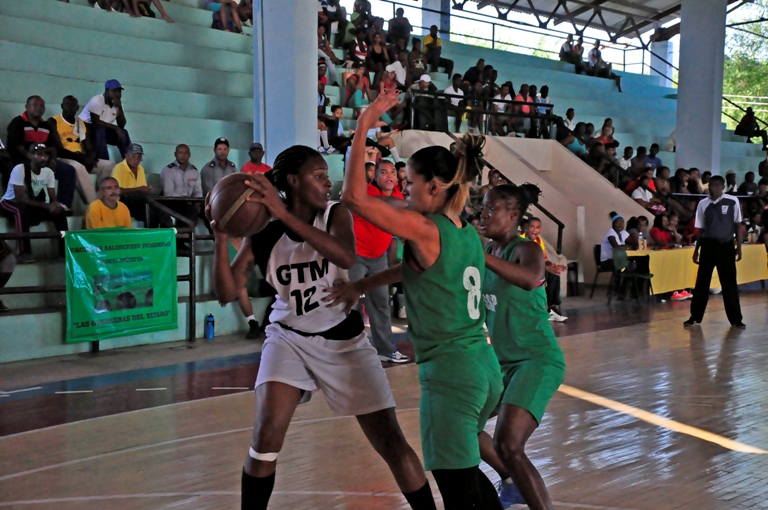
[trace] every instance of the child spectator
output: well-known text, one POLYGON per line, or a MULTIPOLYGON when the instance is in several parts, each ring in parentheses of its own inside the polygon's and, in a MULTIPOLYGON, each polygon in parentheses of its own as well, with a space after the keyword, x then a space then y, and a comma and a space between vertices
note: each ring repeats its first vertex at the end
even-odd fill
POLYGON ((549 313, 549 320, 555 322, 564 322, 568 318, 559 314, 558 309, 561 304, 560 291, 560 275, 563 271, 567 271, 567 266, 554 263, 548 260, 546 247, 544 241, 540 236, 541 228, 541 221, 538 217, 533 217, 525 223, 524 231, 521 237, 527 238, 537 243, 542 250, 545 263, 545 272, 546 290, 549 313))
POLYGON ((120 201, 120 186, 117 180, 113 177, 106 177, 99 183, 99 198, 92 202, 86 211, 84 219, 86 229, 114 228, 117 227, 132 228, 131 215, 126 205, 120 201))

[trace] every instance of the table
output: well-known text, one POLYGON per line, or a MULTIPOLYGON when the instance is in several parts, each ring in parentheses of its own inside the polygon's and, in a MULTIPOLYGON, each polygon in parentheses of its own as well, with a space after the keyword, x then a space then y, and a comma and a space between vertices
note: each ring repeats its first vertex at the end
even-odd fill
MULTIPOLYGON (((627 250, 628 257, 638 257, 649 256, 649 272, 655 276, 651 279, 654 294, 661 294, 694 287, 698 268, 692 261, 694 247, 687 247, 671 250, 641 250, 627 250)), ((737 284, 743 284, 763 280, 768 280, 767 256, 765 246, 761 244, 742 245, 742 260, 737 263, 737 284)), ((715 288, 721 287, 717 273, 715 268, 710 287, 715 288)))

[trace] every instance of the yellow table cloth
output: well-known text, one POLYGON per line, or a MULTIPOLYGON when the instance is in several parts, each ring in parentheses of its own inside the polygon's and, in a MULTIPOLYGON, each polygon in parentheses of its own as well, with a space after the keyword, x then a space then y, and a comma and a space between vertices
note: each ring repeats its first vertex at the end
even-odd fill
MULTIPOLYGON (((693 252, 693 246, 670 250, 659 250, 627 251, 628 257, 636 257, 649 256, 649 272, 654 275, 651 281, 655 295, 688 288, 694 288, 698 267, 692 260, 693 252)), ((742 260, 737 263, 737 284, 743 284, 761 280, 768 280, 768 257, 765 246, 762 244, 742 245, 742 260)), ((714 270, 710 288, 716 288, 721 287, 716 269, 714 270)))

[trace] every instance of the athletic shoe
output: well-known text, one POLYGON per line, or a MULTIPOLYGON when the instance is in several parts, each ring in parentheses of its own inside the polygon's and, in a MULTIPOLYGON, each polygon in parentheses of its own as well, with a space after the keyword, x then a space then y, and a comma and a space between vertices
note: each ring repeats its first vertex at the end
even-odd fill
POLYGON ((710 290, 710 294, 713 295, 717 295, 721 294, 722 290, 722 288, 711 288, 710 290))
POLYGON ((735 323, 731 325, 732 327, 740 329, 746 329, 746 325, 742 322, 738 322, 740 323, 735 323))
POLYGON ((259 335, 260 331, 260 327, 258 321, 251 319, 253 320, 249 320, 249 330, 247 334, 243 338, 251 340, 256 339, 259 335))
POLYGON ((684 327, 689 327, 700 324, 701 322, 702 321, 697 321, 691 318, 690 319, 684 322, 684 327))
POLYGON ((671 297, 672 302, 673 301, 682 301, 687 299, 688 298, 681 293, 682 292, 674 291, 671 297))
POLYGON ((679 293, 686 299, 691 299, 693 296, 693 294, 685 290, 683 290, 679 293))
POLYGON ((397 313, 397 317, 400 319, 407 319, 407 316, 406 309, 403 305, 402 307, 399 307, 397 313))
POLYGON ((31 264, 36 262, 32 255, 26 253, 22 253, 16 257, 16 260, 17 264, 31 264))
POLYGON ((549 317, 549 321, 554 322, 562 322, 567 321, 568 317, 560 315, 556 312, 554 310, 550 310, 549 317))
POLYGON ((327 155, 328 153, 326 149, 323 147, 321 146, 317 148, 317 151, 322 155, 327 155))
POLYGON ((501 480, 497 488, 500 500, 504 509, 508 509, 513 505, 526 504, 526 502, 516 486, 510 482, 508 483, 501 480))
POLYGON ((334 154, 340 154, 340 151, 339 151, 333 147, 328 147, 330 148, 326 149, 326 153, 329 155, 334 154))
POLYGON ((399 352, 400 351, 396 351, 389 355, 383 355, 379 354, 378 357, 380 361, 383 361, 395 363, 406 363, 410 361, 410 357, 399 352))
POLYGON ((7 306, 6 307, 2 301, 0 301, 0 312, 6 312, 10 310, 7 306))

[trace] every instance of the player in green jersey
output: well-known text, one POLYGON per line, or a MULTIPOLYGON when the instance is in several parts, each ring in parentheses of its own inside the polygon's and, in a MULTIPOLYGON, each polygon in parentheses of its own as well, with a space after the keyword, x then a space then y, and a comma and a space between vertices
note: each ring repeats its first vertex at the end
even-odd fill
POLYGON ((486 249, 486 276, 483 287, 490 338, 504 373, 505 392, 499 407, 497 424, 493 439, 483 431, 481 435, 482 458, 501 475, 500 499, 506 505, 524 501, 515 500, 516 485, 531 510, 552 510, 552 503, 540 474, 525 454, 525 443, 540 423, 547 404, 563 381, 565 361, 550 323, 544 286, 545 264, 542 251, 538 244, 518 236, 518 227, 529 205, 537 200, 540 192, 537 186, 526 184, 521 186, 503 185, 494 188, 485 196, 479 230, 492 241, 486 249))
MULTIPOLYGON (((352 211, 379 228, 405 241, 403 263, 377 275, 348 285, 354 298, 372 287, 402 281, 409 321, 408 333, 414 345, 421 389, 420 421, 425 468, 432 471, 444 500, 446 510, 502 509, 494 487, 480 470, 479 435, 501 396, 502 378, 497 358, 484 333, 485 310, 481 295, 485 257, 479 237, 473 226, 461 220, 459 215, 468 197, 470 184, 481 172, 480 156, 484 138, 465 135, 450 151, 440 146, 426 147, 413 154, 407 164, 406 208, 367 195, 364 162, 365 139, 356 137, 353 143, 345 177, 342 201, 352 211)), ((397 92, 383 91, 358 119, 357 132, 364 133, 386 112, 397 103, 397 92)))

